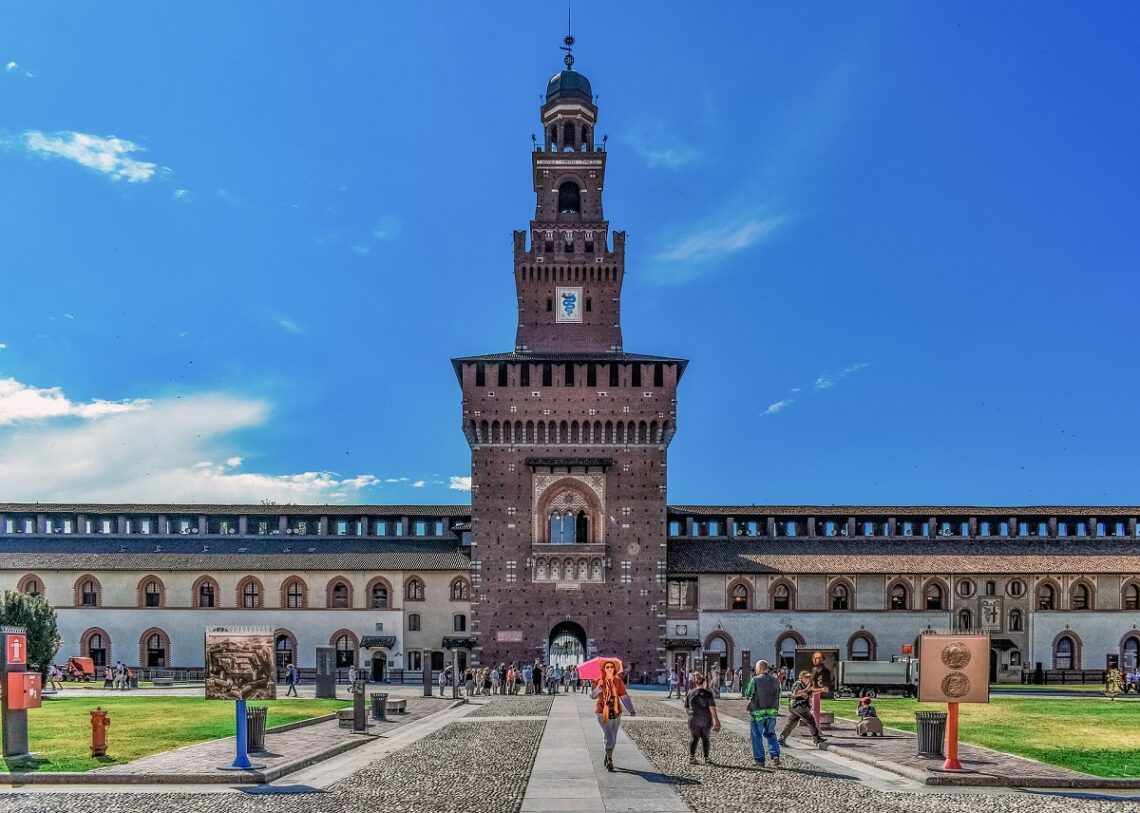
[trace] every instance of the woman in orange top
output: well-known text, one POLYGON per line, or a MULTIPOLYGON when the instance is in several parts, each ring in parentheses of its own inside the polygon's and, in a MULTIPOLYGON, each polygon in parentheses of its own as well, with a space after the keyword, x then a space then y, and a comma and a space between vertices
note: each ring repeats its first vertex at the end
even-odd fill
POLYGON ((623 704, 632 717, 636 714, 629 695, 623 682, 618 674, 619 662, 612 660, 605 660, 602 664, 602 674, 591 690, 591 698, 596 699, 595 711, 598 722, 603 731, 605 752, 604 765, 609 772, 614 770, 612 754, 615 747, 623 704))

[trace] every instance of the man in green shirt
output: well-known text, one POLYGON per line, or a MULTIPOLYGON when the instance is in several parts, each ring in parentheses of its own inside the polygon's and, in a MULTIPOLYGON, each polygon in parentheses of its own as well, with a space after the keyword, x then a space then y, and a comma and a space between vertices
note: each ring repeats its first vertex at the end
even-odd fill
POLYGON ((778 679, 771 673, 768 661, 758 660, 755 666, 755 674, 744 690, 743 697, 749 701, 747 707, 750 713, 750 736, 755 764, 765 766, 765 756, 764 743, 766 742, 773 767, 780 767, 780 744, 777 739, 776 728, 780 698, 780 687, 778 679))

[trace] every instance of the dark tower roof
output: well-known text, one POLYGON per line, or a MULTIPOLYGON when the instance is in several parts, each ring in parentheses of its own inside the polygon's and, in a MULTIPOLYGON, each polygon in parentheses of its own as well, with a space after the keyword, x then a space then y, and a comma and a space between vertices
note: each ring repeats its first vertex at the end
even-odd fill
POLYGON ((567 69, 560 72, 551 77, 548 83, 546 95, 546 102, 561 98, 579 97, 591 103, 593 98, 592 90, 589 80, 583 75, 571 69, 567 69))

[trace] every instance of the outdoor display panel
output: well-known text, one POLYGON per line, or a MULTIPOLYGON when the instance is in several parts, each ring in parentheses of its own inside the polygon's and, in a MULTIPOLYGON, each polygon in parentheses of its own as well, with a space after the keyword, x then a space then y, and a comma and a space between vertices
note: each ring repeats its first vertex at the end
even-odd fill
POLYGON ((919 656, 921 667, 919 678, 919 698, 920 702, 971 703, 989 703, 989 667, 990 643, 988 634, 925 634, 920 639, 919 656))
POLYGON ((205 699, 232 700, 271 700, 276 698, 275 662, 272 630, 239 631, 220 628, 205 631, 205 662, 206 668, 205 699))
POLYGON ((823 695, 823 699, 829 699, 837 685, 839 673, 839 648, 804 647, 796 648, 794 656, 794 678, 798 679, 799 674, 805 670, 811 673, 813 687, 821 687, 827 690, 823 695))

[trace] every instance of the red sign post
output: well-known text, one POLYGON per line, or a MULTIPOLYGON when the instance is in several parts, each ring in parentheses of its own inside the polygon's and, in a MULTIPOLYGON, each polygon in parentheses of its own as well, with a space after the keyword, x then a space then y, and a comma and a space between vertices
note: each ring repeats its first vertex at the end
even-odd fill
POLYGON ((2 744, 4 758, 19 758, 28 756, 27 709, 41 707, 42 676, 37 672, 27 672, 28 652, 26 630, 19 628, 0 627, 0 652, 2 656, 3 678, 0 682, 2 693, 0 699, 3 721, 2 744))

